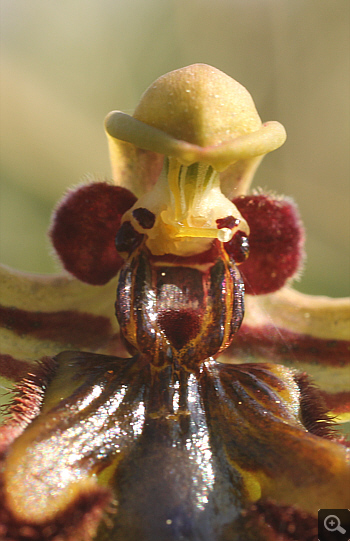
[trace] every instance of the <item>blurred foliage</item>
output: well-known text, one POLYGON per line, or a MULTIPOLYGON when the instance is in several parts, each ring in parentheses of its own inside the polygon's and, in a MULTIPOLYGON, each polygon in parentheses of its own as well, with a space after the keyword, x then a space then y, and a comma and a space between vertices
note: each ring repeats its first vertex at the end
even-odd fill
POLYGON ((279 120, 287 129, 288 139, 284 147, 266 158, 259 170, 255 184, 295 198, 299 205, 307 230, 307 260, 302 280, 295 285, 300 291, 338 296, 349 294, 350 248, 349 123, 349 0, 199 0, 68 0, 0 0, 1 18, 1 114, 0 135, 1 169, 0 246, 2 262, 21 269, 37 272, 57 272, 57 266, 50 256, 45 235, 52 207, 68 187, 78 183, 89 173, 103 178, 110 174, 103 124, 104 117, 112 108, 131 113, 141 94, 154 79, 166 72, 196 62, 205 62, 219 68, 246 86, 253 96, 262 120, 279 120))

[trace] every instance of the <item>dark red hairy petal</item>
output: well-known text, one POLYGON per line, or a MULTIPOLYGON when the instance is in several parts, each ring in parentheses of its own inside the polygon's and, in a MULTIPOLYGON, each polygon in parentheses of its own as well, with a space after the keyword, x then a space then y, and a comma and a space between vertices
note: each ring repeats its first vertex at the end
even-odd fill
MULTIPOLYGON (((275 199, 267 195, 259 194, 260 195, 242 196, 232 200, 251 228, 249 237, 250 253, 248 258, 240 267, 240 271, 244 280, 246 292, 250 294, 265 294, 273 292, 283 287, 287 280, 297 273, 301 266, 303 259, 303 246, 304 236, 302 224, 296 207, 291 201, 283 199, 275 199)), ((227 250, 230 255, 228 245, 227 250)))
POLYGON ((126 211, 135 203, 136 198, 129 190, 103 182, 96 182, 91 184, 84 185, 68 193, 58 206, 54 214, 50 234, 52 242, 65 268, 77 278, 82 281, 94 285, 103 285, 116 275, 123 263, 121 256, 117 253, 114 242, 115 236, 120 226, 121 218, 126 211))

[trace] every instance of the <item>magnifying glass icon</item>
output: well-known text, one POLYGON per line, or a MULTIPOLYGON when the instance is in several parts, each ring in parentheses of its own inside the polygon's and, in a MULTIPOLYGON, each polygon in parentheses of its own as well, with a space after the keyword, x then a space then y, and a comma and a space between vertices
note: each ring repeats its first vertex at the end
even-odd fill
POLYGON ((340 519, 335 515, 328 515, 324 520, 324 525, 327 530, 331 532, 338 531, 342 534, 346 534, 346 530, 342 527, 340 523, 340 519))

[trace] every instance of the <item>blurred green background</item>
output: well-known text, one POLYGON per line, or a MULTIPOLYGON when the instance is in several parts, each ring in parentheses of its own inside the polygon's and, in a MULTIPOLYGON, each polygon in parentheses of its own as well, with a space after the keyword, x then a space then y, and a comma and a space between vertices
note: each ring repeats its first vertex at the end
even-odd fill
POLYGON ((119 109, 131 114, 141 94, 154 79, 171 70, 196 62, 208 63, 222 70, 246 86, 253 96, 262 120, 280 120, 288 131, 288 140, 283 147, 265 158, 254 184, 291 196, 297 201, 306 226, 308 255, 302 280, 295 285, 300 291, 337 296, 349 295, 350 254, 349 115, 349 0, 28 0, 0 0, 1 20, 1 103, 0 132, 1 172, 0 243, 1 261, 16 268, 37 272, 55 272, 59 268, 49 254, 49 245, 46 236, 51 210, 66 188, 80 182, 86 174, 104 178, 110 175, 107 147, 102 120, 111 109, 119 109))

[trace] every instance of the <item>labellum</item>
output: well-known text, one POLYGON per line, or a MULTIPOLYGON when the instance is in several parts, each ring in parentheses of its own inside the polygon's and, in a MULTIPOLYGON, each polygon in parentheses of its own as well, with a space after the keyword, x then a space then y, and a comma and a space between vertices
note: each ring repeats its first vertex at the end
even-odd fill
POLYGON ((3 270, 6 299, 0 313, 6 341, 2 359, 4 377, 16 381, 15 394, 0 434, 0 538, 9 541, 39 540, 200 541, 317 540, 317 509, 348 507, 346 484, 350 477, 346 449, 328 411, 336 393, 318 389, 303 369, 308 364, 343 369, 349 361, 349 346, 344 331, 349 312, 346 302, 320 301, 293 292, 288 284, 300 269, 303 258, 303 229, 295 206, 290 200, 262 193, 246 194, 254 172, 263 155, 284 143, 285 131, 276 121, 262 124, 249 93, 231 78, 212 67, 200 63, 162 76, 145 92, 133 116, 112 111, 106 121, 115 184, 104 182, 85 184, 68 193, 55 210, 49 236, 65 269, 75 277, 31 278, 3 270), (18 307, 8 301, 15 290, 18 307), (114 302, 119 327, 112 316, 114 302), (248 310, 244 319, 245 294, 248 310))

